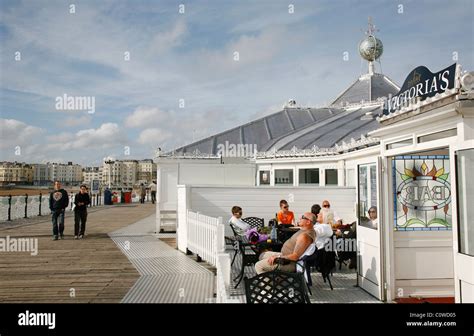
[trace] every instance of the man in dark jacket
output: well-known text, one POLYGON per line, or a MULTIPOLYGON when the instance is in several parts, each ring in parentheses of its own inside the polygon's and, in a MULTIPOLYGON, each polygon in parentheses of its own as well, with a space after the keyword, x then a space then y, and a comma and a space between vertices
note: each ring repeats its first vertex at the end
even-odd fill
POLYGON ((80 189, 80 193, 76 194, 74 201, 75 207, 74 209, 75 215, 74 239, 81 239, 84 237, 87 218, 87 207, 90 203, 90 198, 87 189, 86 185, 81 185, 80 189))
POLYGON ((54 186, 54 191, 50 195, 49 203, 50 209, 52 213, 53 235, 53 240, 63 239, 64 237, 64 218, 65 210, 69 204, 69 197, 67 191, 61 188, 61 184, 59 181, 55 181, 54 186), (59 225, 57 224, 59 219, 59 225))

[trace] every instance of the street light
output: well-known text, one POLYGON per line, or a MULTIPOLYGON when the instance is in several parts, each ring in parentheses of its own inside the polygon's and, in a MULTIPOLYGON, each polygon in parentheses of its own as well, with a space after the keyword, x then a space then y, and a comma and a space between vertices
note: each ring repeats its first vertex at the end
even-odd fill
POLYGON ((115 162, 113 159, 107 158, 108 159, 104 160, 104 163, 109 165, 109 189, 111 189, 111 174, 112 164, 116 163, 115 162))

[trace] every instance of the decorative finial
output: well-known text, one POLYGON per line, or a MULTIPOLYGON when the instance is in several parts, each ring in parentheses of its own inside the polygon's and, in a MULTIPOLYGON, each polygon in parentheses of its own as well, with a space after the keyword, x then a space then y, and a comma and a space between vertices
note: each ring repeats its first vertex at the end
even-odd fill
POLYGON ((374 33, 379 31, 373 23, 372 18, 370 15, 368 18, 368 30, 366 31, 366 35, 373 36, 375 35, 376 34, 374 33))
POLYGON ((368 29, 366 32, 367 37, 362 40, 359 44, 359 52, 362 58, 369 62, 369 73, 371 76, 374 72, 374 66, 373 62, 378 59, 379 59, 383 52, 383 46, 382 41, 375 37, 375 32, 378 31, 375 26, 372 22, 372 18, 370 16, 368 19, 368 29))

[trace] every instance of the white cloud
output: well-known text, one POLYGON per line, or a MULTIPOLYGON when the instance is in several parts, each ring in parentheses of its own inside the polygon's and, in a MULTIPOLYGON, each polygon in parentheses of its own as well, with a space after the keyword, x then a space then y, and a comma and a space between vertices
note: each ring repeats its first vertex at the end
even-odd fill
POLYGON ((96 129, 89 129, 81 130, 74 134, 68 133, 60 133, 60 134, 48 137, 48 142, 46 146, 46 151, 62 152, 74 150, 76 152, 81 150, 88 151, 92 149, 102 149, 109 148, 126 143, 127 139, 125 134, 116 123, 105 123, 96 129))
POLYGON ((20 121, 13 119, 0 119, 0 148, 5 149, 9 148, 13 150, 14 146, 22 146, 36 143, 40 140, 44 132, 44 130, 38 127, 32 126, 20 121))
POLYGON ((65 143, 74 139, 74 134, 70 133, 63 132, 63 133, 56 134, 48 136, 46 138, 49 143, 57 143, 61 144, 65 143))
POLYGON ((149 52, 155 55, 164 53, 177 46, 181 45, 183 39, 187 30, 185 22, 183 20, 179 20, 170 30, 162 32, 157 32, 153 37, 150 44, 150 48, 149 52))
POLYGON ((139 136, 138 141, 140 144, 153 146, 153 148, 164 142, 172 137, 172 133, 168 131, 162 129, 156 128, 150 128, 142 131, 139 136))
POLYGON ((86 116, 74 117, 69 117, 62 121, 58 121, 57 125, 60 127, 64 126, 65 127, 74 127, 86 125, 91 124, 89 123, 93 120, 92 119, 89 115, 84 115, 86 116))
MULTIPOLYGON (((234 76, 233 81, 251 76, 259 65, 263 66, 271 64, 280 53, 286 53, 298 38, 292 35, 282 26, 273 26, 258 33, 241 35, 236 39, 232 40, 221 48, 213 50, 205 49, 194 52, 192 56, 192 62, 187 62, 186 67, 185 74, 192 77, 193 80, 198 80, 201 86, 203 82, 229 80, 230 75, 234 76), (238 60, 235 60, 236 53, 238 53, 238 60)), ((220 87, 222 83, 217 82, 220 87)))
POLYGON ((99 147, 103 148, 106 147, 110 147, 117 144, 126 142, 126 138, 125 134, 119 127, 116 123, 103 123, 99 128, 95 129, 90 129, 82 130, 76 133, 76 139, 71 142, 70 144, 72 148, 80 148, 99 147))
POLYGON ((141 106, 136 108, 134 112, 126 118, 124 123, 126 127, 145 127, 157 122, 163 121, 165 117, 165 113, 158 108, 146 107, 141 106))

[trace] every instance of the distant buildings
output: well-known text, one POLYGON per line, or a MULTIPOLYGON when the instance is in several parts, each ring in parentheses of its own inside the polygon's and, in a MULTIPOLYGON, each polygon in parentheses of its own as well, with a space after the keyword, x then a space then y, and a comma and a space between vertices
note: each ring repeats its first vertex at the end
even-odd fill
POLYGON ((86 167, 82 169, 82 182, 85 184, 89 185, 95 180, 102 182, 103 168, 104 167, 86 167))
POLYGON ((33 164, 33 184, 38 186, 42 186, 51 184, 49 170, 50 164, 33 164))
POLYGON ((24 163, 14 162, 0 162, 0 185, 17 184, 31 184, 33 181, 33 169, 32 165, 24 163))
POLYGON ((67 164, 53 163, 49 164, 49 177, 51 182, 58 181, 62 182, 63 184, 70 185, 76 185, 82 183, 82 166, 68 162, 67 164))
POLYGON ((83 167, 70 161, 66 164, 60 163, 51 163, 31 164, 15 162, 0 162, 0 185, 6 185, 10 184, 44 186, 51 185, 54 181, 58 180, 64 185, 79 185, 83 183, 89 185, 95 180, 99 180, 102 185, 117 187, 133 187, 142 183, 149 184, 156 179, 157 166, 152 159, 146 159, 142 160, 115 160, 97 167, 83 167))
POLYGON ((79 185, 82 181, 82 167, 79 165, 72 162, 68 162, 67 164, 59 163, 48 163, 50 162, 42 164, 31 164, 32 168, 32 181, 28 184, 32 184, 36 186, 44 186, 51 185, 55 180, 60 181, 64 185, 79 185))
POLYGON ((142 183, 149 184, 155 179, 157 167, 153 160, 149 159, 143 160, 113 160, 105 162, 102 168, 102 182, 104 186, 132 187, 142 183))
POLYGON ((156 179, 157 165, 150 159, 146 159, 138 162, 138 170, 137 179, 138 184, 144 183, 145 184, 149 184, 156 179))

